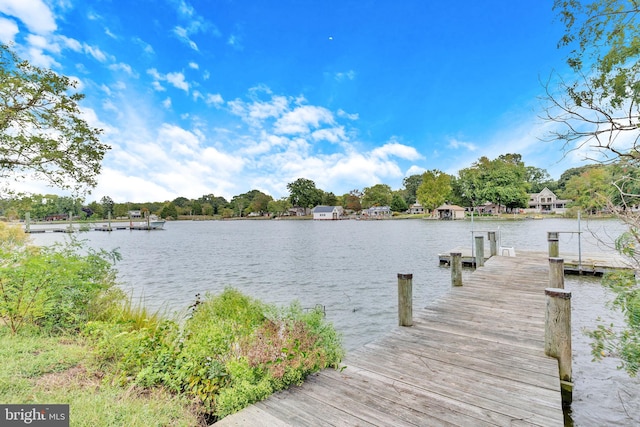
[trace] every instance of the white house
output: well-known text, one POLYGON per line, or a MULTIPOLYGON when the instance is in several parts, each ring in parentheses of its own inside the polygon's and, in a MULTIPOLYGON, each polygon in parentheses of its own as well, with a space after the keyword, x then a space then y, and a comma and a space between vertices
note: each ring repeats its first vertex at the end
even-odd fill
POLYGON ((540 193, 535 193, 529 194, 528 212, 543 213, 563 213, 566 211, 566 207, 572 200, 566 200, 558 199, 556 195, 552 191, 545 187, 540 193))
POLYGON ((316 206, 313 210, 313 220, 337 220, 342 218, 343 214, 343 210, 342 206, 324 206, 316 206))
POLYGON ((382 217, 391 216, 392 212, 389 206, 374 206, 363 211, 364 214, 371 217, 382 217))
POLYGON ((412 214, 421 214, 425 213, 425 211, 423 207, 420 203, 416 203, 409 206, 409 213, 412 214))

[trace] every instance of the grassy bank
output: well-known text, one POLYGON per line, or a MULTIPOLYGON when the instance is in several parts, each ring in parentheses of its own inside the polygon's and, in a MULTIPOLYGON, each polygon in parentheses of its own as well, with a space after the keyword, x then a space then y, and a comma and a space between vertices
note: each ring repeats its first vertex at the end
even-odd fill
POLYGON ((37 248, 28 245, 23 232, 0 223, 0 370, 0 394, 3 403, 28 404, 70 404, 71 426, 189 426, 206 425, 292 384, 300 384, 308 374, 329 367, 337 367, 343 355, 340 337, 319 311, 305 311, 296 302, 284 308, 267 305, 230 288, 217 295, 198 296, 181 319, 171 319, 133 305, 116 285, 112 262, 120 257, 116 253, 94 252, 74 241, 56 248, 37 248))
POLYGON ((186 397, 169 393, 161 388, 149 389, 138 387, 120 387, 103 380, 105 372, 98 369, 93 355, 94 349, 89 341, 77 335, 46 336, 32 331, 24 331, 13 335, 6 326, 0 328, 0 394, 3 403, 40 403, 44 404, 63 403, 70 405, 70 422, 72 426, 195 426, 204 425, 204 419, 197 406, 186 397))

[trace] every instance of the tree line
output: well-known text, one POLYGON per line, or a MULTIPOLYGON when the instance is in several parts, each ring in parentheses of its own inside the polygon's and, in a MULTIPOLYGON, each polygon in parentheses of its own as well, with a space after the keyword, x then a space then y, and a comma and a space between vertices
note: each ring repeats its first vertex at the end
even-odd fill
MULTIPOLYGON (((180 196, 170 201, 135 202, 115 203, 109 195, 85 205, 81 198, 52 195, 31 195, 0 200, 0 216, 10 219, 22 219, 28 211, 32 219, 45 220, 62 214, 94 219, 127 218, 130 211, 141 211, 141 215, 152 214, 169 219, 196 216, 232 218, 252 216, 278 216, 287 214, 294 207, 310 209, 318 205, 341 206, 347 211, 356 213, 374 206, 389 206, 392 212, 404 212, 417 202, 430 212, 446 202, 466 207, 476 207, 486 203, 495 204, 510 212, 528 207, 529 193, 538 193, 546 187, 562 199, 572 200, 571 204, 588 213, 600 213, 611 200, 619 204, 623 202, 614 183, 632 175, 639 178, 637 169, 623 160, 609 165, 593 164, 566 170, 558 180, 553 180, 545 169, 525 165, 520 154, 505 154, 491 160, 483 156, 467 168, 461 170, 454 176, 434 169, 404 178, 402 188, 394 190, 387 184, 377 184, 340 195, 318 188, 313 180, 302 177, 286 185, 290 195, 277 199, 257 189, 234 196, 229 200, 213 194, 207 194, 195 199, 180 196)), ((628 182, 625 190, 640 195, 640 188, 632 188, 628 182)))

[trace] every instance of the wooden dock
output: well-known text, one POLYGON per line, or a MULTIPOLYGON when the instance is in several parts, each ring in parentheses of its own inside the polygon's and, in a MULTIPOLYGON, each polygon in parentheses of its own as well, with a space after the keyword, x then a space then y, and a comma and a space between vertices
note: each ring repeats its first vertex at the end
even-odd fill
MULTIPOLYGON (((278 393, 218 422, 220 426, 515 426, 564 426, 557 361, 544 355, 545 288, 549 286, 549 263, 547 257, 495 256, 488 260, 458 287, 453 288, 439 300, 429 303, 426 309, 414 309, 414 325, 410 327, 397 327, 384 337, 348 354, 342 370, 327 369, 309 377, 304 384, 278 393)), ((420 307, 427 303, 420 301, 413 304, 420 307)))
MULTIPOLYGON (((586 253, 581 255, 573 253, 560 253, 558 256, 564 260, 564 270, 565 274, 579 274, 602 275, 613 270, 634 269, 624 259, 623 257, 616 253, 603 253, 593 254, 586 253)), ((470 248, 466 248, 458 247, 446 253, 441 253, 438 255, 440 264, 450 264, 450 252, 456 252, 461 253, 462 265, 470 267, 475 265, 475 258, 470 248)), ((543 251, 535 251, 512 249, 518 258, 541 258, 548 257, 547 253, 543 251)), ((490 259, 485 247, 485 260, 490 259)))

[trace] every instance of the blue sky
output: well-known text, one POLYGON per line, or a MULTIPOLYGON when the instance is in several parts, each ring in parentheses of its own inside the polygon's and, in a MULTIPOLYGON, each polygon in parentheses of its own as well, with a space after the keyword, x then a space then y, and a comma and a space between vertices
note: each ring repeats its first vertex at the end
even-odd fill
MULTIPOLYGON (((552 9, 552 0, 461 0, 453 1, 281 0, 277 1, 225 0, 0 0, 0 41, 14 44, 14 48, 25 60, 75 78, 86 97, 81 106, 90 124, 104 129, 103 141, 113 146, 104 161, 99 183, 87 200, 109 196, 117 202, 171 200, 179 196, 194 198, 211 193, 228 198, 256 188, 277 198, 288 195, 286 184, 302 177, 314 180, 318 188, 339 194, 381 183, 401 189, 403 177, 435 168, 454 175, 484 155, 492 159, 504 153, 520 153, 527 165, 547 169, 555 180, 566 169, 584 164, 575 156, 564 158, 560 145, 541 142, 550 125, 541 120, 543 84, 553 71, 563 73, 565 52, 555 48, 563 30, 552 9)), ((43 193, 56 192, 39 184, 21 183, 20 188, 43 193)))

